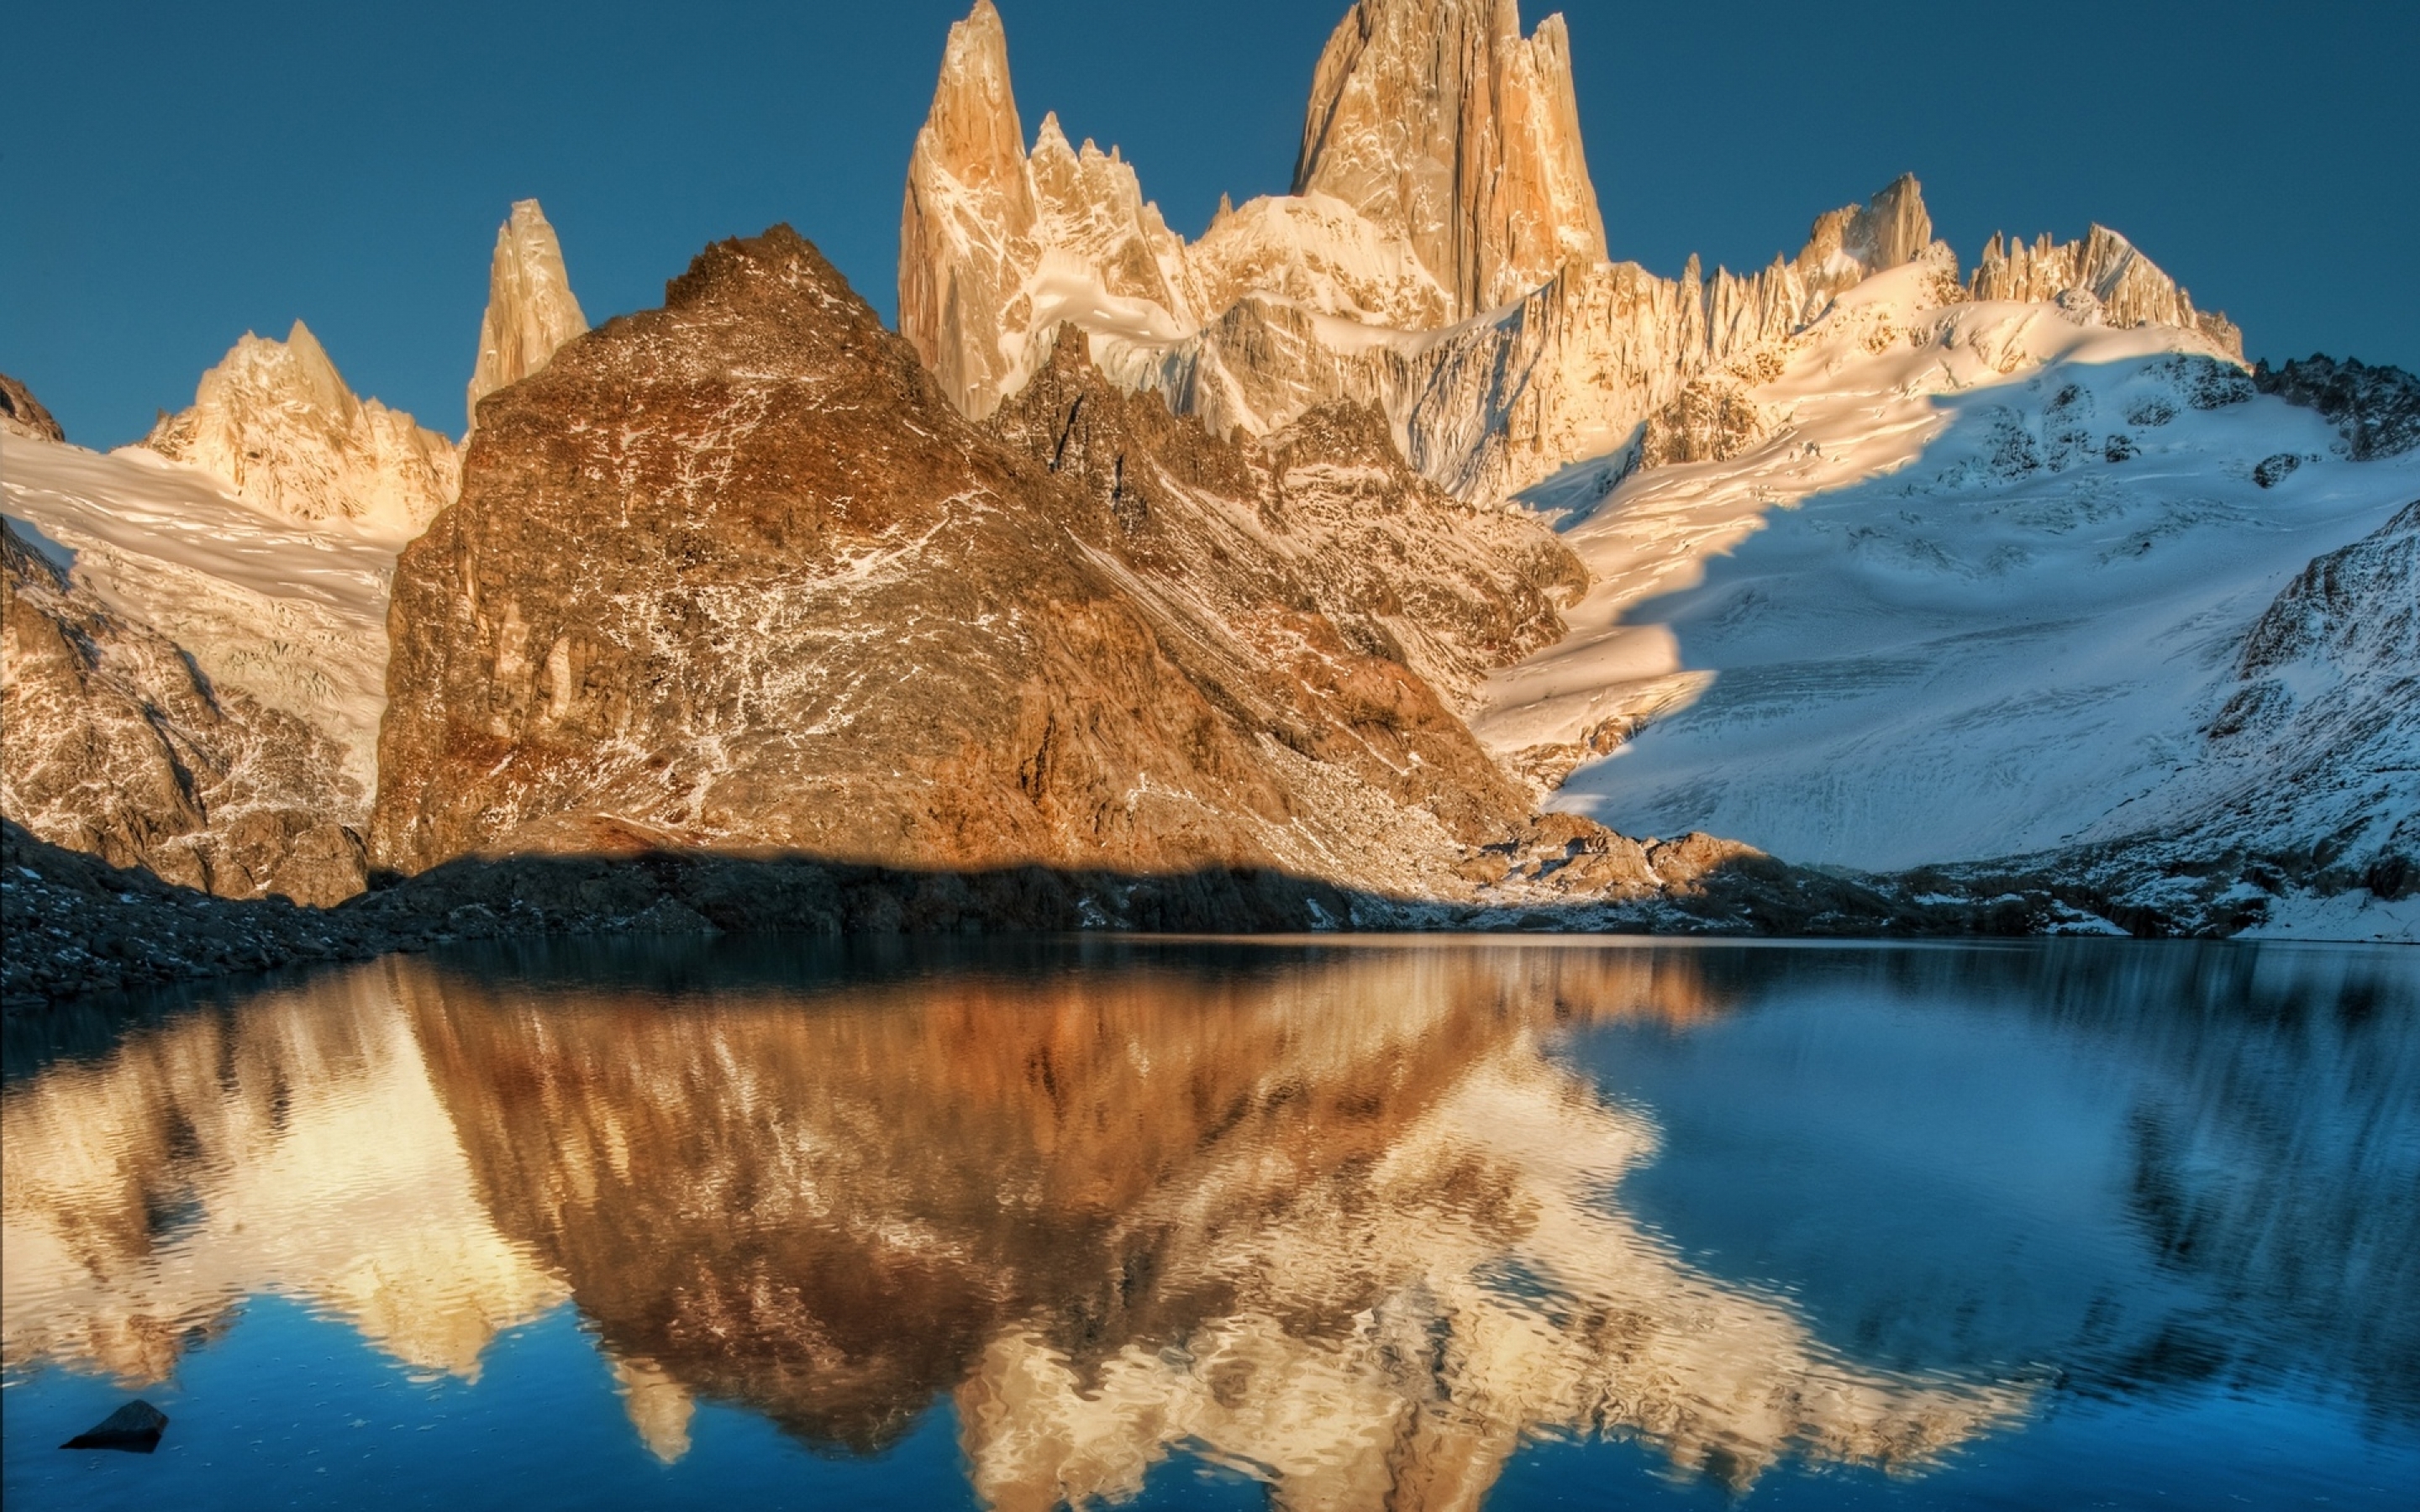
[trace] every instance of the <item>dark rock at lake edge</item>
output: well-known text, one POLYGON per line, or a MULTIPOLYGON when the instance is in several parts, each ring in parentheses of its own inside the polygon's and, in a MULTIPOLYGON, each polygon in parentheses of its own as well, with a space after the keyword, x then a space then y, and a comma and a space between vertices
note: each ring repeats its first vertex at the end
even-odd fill
POLYGON ((1124 931, 1242 933, 1365 932, 1587 933, 1747 937, 1932 937, 2081 933, 2211 937, 2259 921, 2242 882, 2265 873, 2258 861, 2159 872, 2110 863, 2080 873, 2045 864, 1925 870, 1882 879, 1810 871, 1702 835, 1644 845, 1569 816, 1548 815, 1522 835, 1474 858, 1528 885, 1504 903, 1450 904, 1371 893, 1271 870, 1222 868, 1145 875, 1026 866, 958 872, 835 863, 804 856, 672 850, 631 833, 594 835, 587 854, 467 856, 329 908, 216 898, 49 844, 0 821, 0 1003, 13 1018, 79 997, 485 940, 549 937, 737 934, 928 935, 1124 931), (1643 892, 1628 883, 1636 850, 1659 883, 1643 892), (1570 881, 1560 896, 1539 890, 1539 875, 1570 881))

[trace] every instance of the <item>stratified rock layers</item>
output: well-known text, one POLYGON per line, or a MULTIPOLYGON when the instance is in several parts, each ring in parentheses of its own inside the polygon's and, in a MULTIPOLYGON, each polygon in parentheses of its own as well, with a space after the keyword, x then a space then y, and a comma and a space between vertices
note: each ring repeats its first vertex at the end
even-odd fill
MULTIPOLYGON (((603 821, 677 842, 954 869, 1034 862, 1144 872, 1217 865, 1290 866, 1345 882, 1408 884, 1450 865, 1461 841, 1500 834, 1523 804, 1394 643, 1332 617, 1308 589, 1338 551, 1288 533, 1280 486, 1255 483, 1244 453, 1167 466, 1141 450, 1082 453, 1075 476, 1054 476, 1082 423, 1074 396, 1045 457, 1031 417, 1009 445, 970 424, 814 250, 783 228, 711 248, 668 287, 666 308, 614 322, 488 403, 463 498, 398 563, 374 851, 381 862, 411 871, 479 848, 582 843, 603 821), (1209 563, 1207 576, 1178 578, 1161 557, 1209 563)), ((1546 590, 1572 563, 1541 530, 1507 521, 1527 557, 1479 544, 1445 568, 1407 563, 1404 577, 1500 604, 1473 618, 1502 626, 1496 661, 1560 633, 1546 590)), ((1430 513, 1405 539, 1453 531, 1453 507, 1396 465, 1343 456, 1335 467, 1430 513)))
POLYGON ((558 239, 535 199, 516 201, 506 222, 500 227, 491 261, 489 299, 483 320, 479 347, 467 401, 470 428, 476 429, 480 399, 539 370, 563 344, 587 331, 587 322, 571 290, 558 239))

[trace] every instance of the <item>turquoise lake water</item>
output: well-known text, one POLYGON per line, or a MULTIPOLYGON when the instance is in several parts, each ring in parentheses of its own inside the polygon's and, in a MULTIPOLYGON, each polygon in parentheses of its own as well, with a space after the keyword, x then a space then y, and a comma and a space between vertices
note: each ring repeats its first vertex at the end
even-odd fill
POLYGON ((2420 951, 2086 941, 1900 947, 1467 940, 1086 941, 555 945, 417 957, 9 1026, 0 1104, 0 1489, 13 1512, 47 1507, 2397 1507, 2420 1505, 2420 951), (135 1396, 171 1418, 154 1455, 57 1448, 135 1396))

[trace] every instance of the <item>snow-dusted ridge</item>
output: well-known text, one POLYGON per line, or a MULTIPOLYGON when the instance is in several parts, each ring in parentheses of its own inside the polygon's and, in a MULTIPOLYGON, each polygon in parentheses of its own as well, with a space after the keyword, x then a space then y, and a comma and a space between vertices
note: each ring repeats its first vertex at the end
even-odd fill
POLYGON ((2412 938, 2420 914, 2387 899, 2314 909, 2296 890, 2399 892, 2393 857, 2411 854, 2420 798, 2420 699, 2414 699, 2410 546, 2383 540, 2362 562, 2361 588, 2310 563, 2376 535, 2420 493, 2420 453, 2363 462, 2321 414, 2258 393, 2213 332, 2101 325, 2088 308, 1944 298, 1920 264, 1866 281, 1783 349, 1778 372, 1744 391, 1769 434, 1736 456, 1636 472, 1598 498, 1605 474, 1581 468, 1530 496, 1570 516, 1565 536, 1597 579, 1565 642, 1497 677, 1475 727, 1492 747, 1548 783, 1571 770, 1552 803, 1633 834, 1707 828, 1803 861, 1876 871, 2071 852, 2100 859, 2151 845, 2170 863, 2300 856, 2308 876, 2276 879, 2270 925, 2412 938), (2297 579, 2353 631, 2308 633, 2257 669, 2255 628, 2297 579), (2261 720, 2257 749, 2237 729, 2261 720))
MULTIPOLYGON (((1800 251, 1744 275, 1690 263, 1679 280, 1612 260, 1580 144, 1561 18, 1524 34, 1513 0, 1357 0, 1320 57, 1291 193, 1230 206, 1191 243, 1170 229, 1118 148, 1073 144, 1051 114, 1027 146, 998 10, 984 0, 952 31, 902 205, 900 331, 957 408, 1000 434, 1046 387, 1071 328, 1115 401, 1153 393, 1214 434, 1284 449, 1293 427, 1351 422, 1450 495, 1481 569, 1544 516, 1593 576, 1561 641, 1480 681, 1538 638, 1480 654, 1359 577, 1327 609, 1393 651, 1466 748, 1462 717, 1485 744, 1439 801, 1503 794, 1531 841, 1436 847, 1425 872, 1386 845, 1306 855, 1305 871, 1436 900, 1435 878, 1576 878, 1582 854, 1660 887, 1654 846, 1583 831, 1575 812, 1637 835, 1711 831, 1798 861, 1868 872, 1931 868, 2052 888, 2074 926, 2259 930, 2420 938, 2420 651, 2412 623, 2420 471, 2420 382, 2352 363, 2245 370, 2241 333, 2104 226, 2075 241, 1992 239, 1971 271, 1938 240, 1913 177, 1816 219, 1800 251), (1497 762, 1563 815, 1541 819, 1500 781, 1497 762)), ((1 477, 12 523, 66 575, 57 601, 172 645, 196 679, 302 721, 342 752, 343 778, 366 795, 376 784, 395 555, 457 499, 465 448, 351 391, 300 322, 284 342, 247 335, 140 448, 102 456, 50 440, 12 389, 1 477)), ((551 228, 527 200, 499 232, 470 402, 538 373, 586 329, 551 228)), ((551 720, 576 706, 582 641, 566 635, 528 646, 505 581, 497 680, 542 679, 551 720)), ((1219 649, 1240 680, 1316 692, 1327 656, 1276 620, 1219 649)), ((673 450, 688 505, 723 503, 734 477, 715 451, 756 423, 760 393, 673 450)), ((1328 460, 1237 516, 1383 495, 1375 471, 1328 460)), ((664 424, 565 402, 560 435, 665 443, 664 424)), ((1122 452, 1097 459, 1115 528, 1136 535, 1149 512, 1122 452)), ((1071 399, 1053 444, 1025 448, 1059 473, 1082 400, 1071 399)), ((651 633, 633 595, 597 645, 651 633)), ((1399 796, 1370 798, 1371 835, 1405 817, 1399 796)), ((876 613, 842 627, 854 644, 897 634, 876 613)), ((726 814, 736 835, 765 820, 763 803, 726 814)), ((1371 536, 1357 518, 1314 544, 1371 536)), ((654 771, 662 749, 620 752, 654 771)))

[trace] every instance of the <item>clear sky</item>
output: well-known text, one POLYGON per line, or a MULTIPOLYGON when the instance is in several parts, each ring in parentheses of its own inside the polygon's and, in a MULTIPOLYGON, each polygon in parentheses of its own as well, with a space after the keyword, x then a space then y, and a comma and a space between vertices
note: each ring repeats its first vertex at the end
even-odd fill
MULTIPOLYGON (((562 235, 574 286, 592 319, 649 305, 704 242, 786 220, 820 245, 887 317, 892 311, 901 179, 949 24, 972 0, 516 4, 81 0, 15 8, 0 37, 0 368, 24 379, 85 444, 132 440, 247 329, 278 335, 299 316, 318 332, 353 387, 458 434, 495 227, 515 197, 538 196, 562 235)), ((1734 0, 1721 7, 1567 0, 1584 128, 1614 255, 1674 274, 1691 250, 1738 269, 1795 248, 1812 216, 1915 170, 1939 228, 1969 264, 1993 230, 2078 236, 2095 220, 2125 232, 2195 295, 2240 320, 2255 357, 2326 351, 2420 369, 2420 3, 2399 0, 2028 0, 2021 6, 1734 0)), ((1119 144, 1175 227, 1198 234, 1224 190, 1237 200, 1287 188, 1312 62, 1346 0, 1001 1, 1027 131, 1055 107, 1072 136, 1119 144)))

